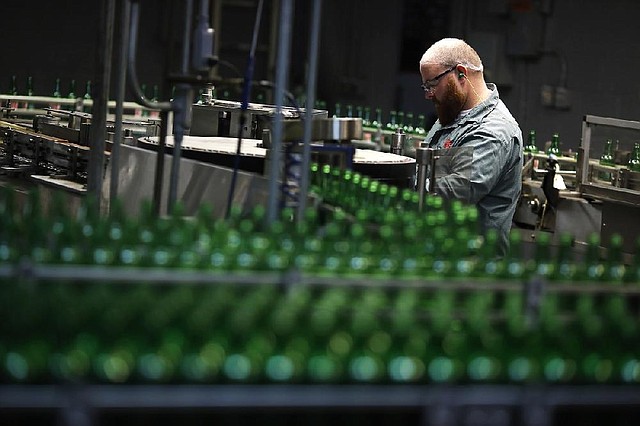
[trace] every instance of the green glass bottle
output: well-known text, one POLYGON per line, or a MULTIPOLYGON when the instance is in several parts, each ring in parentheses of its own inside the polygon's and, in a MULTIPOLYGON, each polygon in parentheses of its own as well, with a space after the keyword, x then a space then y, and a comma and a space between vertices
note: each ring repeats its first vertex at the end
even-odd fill
POLYGON ((600 237, 598 233, 592 233, 587 238, 587 246, 585 256, 583 262, 581 262, 577 277, 579 280, 586 281, 601 281, 605 274, 605 266, 601 256, 600 237))
POLYGON ((617 233, 611 235, 605 267, 604 278, 609 283, 622 283, 625 276, 627 266, 624 261, 622 252, 623 250, 623 236, 617 233))
POLYGON ((582 293, 577 295, 577 300, 572 308, 576 315, 565 324, 568 336, 579 336, 580 348, 577 358, 578 368, 577 382, 588 384, 602 384, 620 382, 620 378, 616 372, 627 351, 627 347, 635 347, 636 326, 634 320, 628 315, 623 296, 619 294, 605 294, 582 293), (626 327, 630 333, 625 332, 626 327))
POLYGON ((97 354, 93 363, 92 362, 93 373, 100 382, 112 384, 121 384, 133 381, 138 369, 143 370, 139 373, 143 375, 151 368, 150 358, 144 359, 139 362, 138 358, 141 354, 143 345, 140 339, 136 335, 131 334, 121 336, 112 343, 107 345, 97 354))
POLYGON ((11 383, 26 383, 30 384, 46 382, 49 379, 48 374, 48 364, 51 352, 51 342, 37 337, 27 338, 27 340, 15 348, 8 348, 5 355, 3 376, 7 377, 11 383))
POLYGON ((405 134, 409 135, 413 134, 415 130, 414 123, 414 115, 412 112, 408 112, 405 116, 405 118, 403 128, 405 134))
POLYGON ((16 95, 18 94, 16 80, 16 75, 12 75, 10 79, 10 85, 7 94, 12 95, 16 95))
POLYGON ((577 265, 574 260, 573 253, 574 237, 568 233, 560 233, 558 248, 556 259, 557 258, 551 279, 566 282, 570 282, 575 279, 577 272, 577 265))
POLYGON ((342 103, 336 102, 334 108, 334 112, 333 117, 340 118, 338 117, 342 117, 341 104, 342 103))
POLYGON ((435 336, 440 340, 441 350, 439 356, 431 361, 429 367, 429 373, 432 380, 439 382, 454 382, 463 378, 465 373, 466 361, 472 348, 470 333, 464 328, 463 324, 460 320, 454 319, 449 324, 441 336, 435 336), (433 377, 434 361, 439 358, 439 363, 443 363, 441 366, 441 377, 433 377))
POLYGON ((640 383, 640 357, 635 353, 626 353, 619 358, 620 362, 617 366, 617 370, 616 372, 622 384, 634 384, 636 385, 640 383))
MULTIPOLYGON (((63 96, 62 95, 60 87, 60 78, 56 78, 54 88, 52 95, 52 97, 56 98, 60 98, 63 96)), ((53 103, 50 108, 56 109, 60 109, 61 105, 58 103, 53 103)))
POLYGON ((504 293, 504 300, 502 311, 504 322, 500 329, 504 332, 508 347, 504 350, 502 358, 506 371, 507 381, 514 383, 526 383, 540 381, 542 372, 539 357, 539 353, 544 346, 540 337, 539 333, 533 333, 532 328, 525 315, 523 307, 525 299, 523 293, 520 289, 515 288, 504 293))
POLYGON ((71 99, 75 99, 76 97, 76 84, 75 79, 71 79, 69 85, 69 90, 67 96, 67 98, 71 99))
POLYGON ((222 372, 228 347, 228 343, 221 333, 214 333, 213 336, 204 339, 202 343, 196 346, 193 351, 186 352, 180 363, 180 373, 182 380, 191 383, 216 383, 222 381, 222 372))
POLYGON ((464 374, 465 365, 460 359, 454 358, 445 354, 435 354, 429 361, 427 367, 427 372, 429 379, 432 383, 445 383, 449 384, 458 382, 464 374))
POLYGON ((382 121, 382 112, 381 108, 375 108, 375 116, 372 120, 371 124, 372 132, 371 140, 376 144, 378 151, 382 145, 384 141, 384 137, 383 132, 384 124, 382 121))
POLYGON ((631 171, 636 172, 640 172, 640 142, 635 142, 634 147, 629 159, 627 166, 631 171))
MULTIPOLYGON (((615 166, 613 150, 613 144, 611 139, 607 139, 602 153, 599 159, 599 163, 600 165, 612 167, 615 166)), ((612 173, 607 171, 600 171, 597 175, 598 179, 611 184, 612 177, 612 173)))
POLYGON ((379 127, 383 126, 382 119, 382 112, 381 108, 377 107, 379 108, 375 108, 375 115, 371 123, 371 126, 375 128, 379 128, 379 127))
POLYGON ((307 373, 307 380, 311 383, 317 384, 336 383, 341 383, 344 379, 344 363, 336 356, 326 350, 311 354, 308 358, 306 367, 307 373))
POLYGON ((624 278, 625 283, 633 283, 640 284, 640 237, 637 237, 635 244, 635 249, 633 259, 630 265, 626 268, 626 272, 624 278))
POLYGON ((308 336, 297 333, 292 336, 270 355, 266 359, 264 369, 265 377, 268 382, 275 383, 300 383, 304 378, 307 368, 310 349, 308 336))
POLYGON ((551 238, 549 233, 543 232, 537 233, 535 244, 535 255, 534 260, 531 264, 532 273, 539 277, 546 279, 555 276, 556 263, 551 254, 551 238))
MULTIPOLYGON (((146 117, 150 114, 147 108, 137 104, 134 110, 134 116, 137 117, 146 117)), ((141 89, 142 96, 148 99, 147 89, 147 85, 143 82, 140 86, 140 91, 141 89)))
POLYGON ((72 339, 71 343, 65 350, 52 354, 49 361, 50 368, 53 376, 60 380, 67 381, 82 381, 87 382, 92 379, 92 362, 94 362, 99 352, 99 340, 94 334, 81 332, 72 339))
POLYGON ((91 103, 92 99, 92 84, 90 79, 86 83, 85 89, 85 93, 83 96, 83 111, 86 112, 90 112, 91 110, 92 105, 88 105, 91 103))
POLYGON ((599 160, 599 164, 604 165, 612 166, 616 163, 614 161, 613 148, 613 144, 611 139, 607 139, 605 143, 605 144, 602 155, 601 155, 599 160))
MULTIPOLYGON (((156 104, 159 100, 159 86, 157 85, 153 85, 152 97, 151 97, 150 101, 156 104)), ((155 109, 149 111, 149 116, 155 118, 159 117, 159 110, 155 109)))
POLYGON ((347 104, 346 109, 346 117, 351 118, 353 117, 353 105, 349 104, 347 104))
POLYGON ((523 252, 522 236, 516 231, 512 231, 509 236, 509 250, 506 256, 500 261, 499 274, 502 278, 519 280, 527 277, 527 267, 523 252))
POLYGON ((480 349, 472 352, 468 358, 466 364, 466 378, 472 383, 496 383, 501 381, 501 376, 504 372, 504 367, 500 358, 486 351, 480 349))
MULTIPOLYGON (((27 76, 25 96, 33 96, 33 80, 32 76, 27 76)), ((34 109, 35 105, 31 102, 25 101, 22 105, 23 108, 30 109, 34 109)))
MULTIPOLYGON (((8 95, 17 96, 18 94, 17 86, 16 81, 16 76, 12 75, 10 80, 10 84, 9 89, 7 93, 8 95)), ((16 109, 19 107, 19 103, 15 100, 11 100, 9 103, 10 108, 16 109)))
POLYGON ((263 374, 263 357, 254 351, 245 351, 241 349, 239 350, 232 350, 225 358, 223 366, 223 374, 226 381, 230 383, 259 383, 263 374))
POLYGON ((506 372, 509 382, 518 384, 525 383, 535 383, 541 381, 541 375, 540 366, 538 360, 529 354, 519 354, 517 352, 509 358, 506 364, 506 372))
POLYGON ((314 297, 314 301, 309 307, 309 312, 306 319, 308 337, 310 346, 306 369, 307 381, 311 383, 339 383, 345 380, 345 357, 339 356, 337 352, 330 349, 331 338, 341 325, 340 321, 348 303, 349 291, 343 288, 331 287, 323 290, 314 297))
POLYGON ((547 348, 548 349, 540 353, 543 376, 548 383, 556 384, 560 384, 573 382, 576 378, 577 370, 577 355, 576 351, 579 350, 579 345, 574 344, 578 341, 576 336, 569 335, 566 333, 561 320, 563 312, 560 308, 560 297, 556 294, 551 293, 545 296, 540 309, 540 321, 538 333, 547 348))
POLYGON ((536 131, 531 129, 528 135, 527 143, 524 148, 524 152, 529 153, 537 153, 538 149, 536 143, 536 131))
POLYGON ((560 145, 560 140, 559 135, 558 133, 554 133, 552 137, 550 146, 549 147, 546 152, 547 155, 554 155, 558 157, 561 156, 560 145))
POLYGON ((406 123, 405 122, 405 112, 403 111, 398 111, 396 117, 396 123, 395 130, 402 129, 404 129, 406 123))
POLYGON ((426 118, 424 114, 418 114, 417 118, 417 122, 414 129, 416 135, 422 137, 426 136, 427 131, 426 130, 426 118))
POLYGON ((366 106, 368 107, 364 107, 362 115, 363 123, 363 128, 366 127, 370 127, 372 122, 371 121, 371 111, 370 107, 366 106))
POLYGON ((21 250, 27 251, 33 246, 42 244, 47 233, 48 225, 48 220, 42 206, 41 196, 41 192, 35 188, 29 191, 27 199, 23 204, 21 214, 16 222, 18 226, 17 231, 23 236, 19 242, 21 250))
POLYGON ((426 362, 429 345, 430 336, 428 332, 419 326, 417 319, 412 319, 410 325, 399 334, 390 333, 393 337, 390 354, 387 358, 387 374, 392 383, 419 383, 426 380, 427 372, 426 362))
POLYGON ((385 130, 388 132, 395 132, 398 126, 397 119, 397 111, 393 110, 389 112, 389 120, 385 126, 385 130))

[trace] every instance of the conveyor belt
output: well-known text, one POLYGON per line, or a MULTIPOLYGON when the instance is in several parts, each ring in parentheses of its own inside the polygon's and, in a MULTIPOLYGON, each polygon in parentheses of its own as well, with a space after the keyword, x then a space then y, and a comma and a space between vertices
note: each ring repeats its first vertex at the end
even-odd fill
MULTIPOLYGON (((356 148, 353 160, 353 169, 368 176, 402 187, 408 187, 412 185, 415 172, 415 159, 409 157, 378 151, 356 148)), ((182 143, 182 156, 184 157, 228 167, 233 167, 237 145, 237 138, 210 136, 201 137, 197 136, 184 136, 182 143)), ((244 139, 241 148, 240 169, 251 172, 264 174, 264 163, 267 153, 267 149, 261 147, 262 141, 257 139, 244 139)), ((138 139, 138 145, 148 149, 156 149, 159 139, 158 137, 143 137, 138 139)), ((174 147, 174 140, 172 136, 167 136, 166 145, 169 152, 174 147)))

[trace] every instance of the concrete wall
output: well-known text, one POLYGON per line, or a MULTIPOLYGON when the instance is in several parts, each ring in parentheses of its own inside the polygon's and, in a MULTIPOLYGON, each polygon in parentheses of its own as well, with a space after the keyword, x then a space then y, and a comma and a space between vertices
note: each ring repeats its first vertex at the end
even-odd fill
MULTIPOLYGON (((535 128, 542 142, 558 131, 565 149, 575 149, 579 145, 582 117, 589 114, 634 120, 640 120, 640 85, 635 71, 640 65, 640 49, 635 46, 640 32, 640 3, 636 0, 547 0, 510 2, 506 0, 455 0, 448 2, 437 0, 324 0, 317 98, 325 100, 330 110, 336 102, 382 108, 386 115, 390 109, 432 114, 433 108, 420 91, 417 63, 429 40, 445 36, 465 37, 476 46, 484 58, 489 80, 498 83, 501 95, 526 132, 535 128), (565 88, 569 99, 545 106, 540 98, 544 86, 565 88), (425 17, 424 40, 416 42, 409 31, 421 33, 420 18, 416 19, 414 10, 421 10, 425 17), (413 54, 415 58, 415 69, 406 66, 413 54), (442 8, 449 8, 446 14, 438 14, 442 8)), ((77 81, 76 91, 84 94, 84 83, 94 76, 100 1, 58 0, 54 2, 24 1, 2 2, 3 30, 3 59, 0 68, 0 91, 6 92, 11 75, 17 75, 19 90, 23 91, 27 75, 33 76, 36 94, 50 95, 57 77, 61 78, 62 92, 66 93, 70 79, 77 81)), ((163 83, 168 55, 176 45, 167 28, 183 2, 176 0, 141 0, 143 18, 141 22, 138 64, 139 80, 150 85, 163 83)), ((291 90, 297 92, 305 85, 305 63, 307 56, 309 1, 297 1, 291 63, 291 90)), ((224 18, 217 40, 228 44, 231 33, 239 45, 249 44, 254 14, 249 8, 240 18, 224 18)), ((260 57, 255 78, 273 79, 273 72, 260 57)), ((232 58, 241 71, 247 65, 243 55, 232 58)), ((274 22, 265 21, 265 28, 275 32, 274 22)), ((636 136, 624 134, 620 141, 630 141, 636 136)), ((268 9, 277 3, 273 0, 264 2, 268 9)))
MULTIPOLYGON (((640 121, 640 84, 636 80, 634 71, 640 66, 640 50, 637 46, 640 30, 637 24, 640 13, 640 2, 633 0, 614 0, 606 3, 600 0, 524 1, 516 2, 531 10, 514 11, 505 0, 460 0, 454 2, 450 35, 468 39, 483 56, 488 80, 497 83, 502 97, 520 123, 524 133, 533 128, 537 131, 539 145, 550 139, 553 133, 559 132, 563 150, 576 149, 580 143, 583 116, 587 114, 640 121), (551 94, 559 86, 561 94, 566 93, 567 97, 542 96, 551 94)), ((630 149, 632 142, 640 140, 637 132, 621 132, 602 129, 601 135, 595 134, 599 141, 611 134, 619 138, 622 149, 630 149)), ((416 109, 423 100, 416 95, 405 108, 416 109)), ((400 86, 407 77, 400 75, 400 86)))

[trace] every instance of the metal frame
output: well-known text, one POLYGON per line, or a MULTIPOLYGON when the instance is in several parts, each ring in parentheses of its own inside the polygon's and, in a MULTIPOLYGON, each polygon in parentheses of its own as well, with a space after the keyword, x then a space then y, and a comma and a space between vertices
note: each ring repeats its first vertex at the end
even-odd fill
POLYGON ((581 194, 600 199, 638 206, 640 203, 640 192, 624 188, 620 188, 615 186, 607 186, 591 183, 589 179, 591 141, 592 127, 600 125, 635 130, 640 130, 640 121, 635 121, 588 115, 584 115, 582 126, 582 136, 577 165, 577 176, 578 190, 581 194))
POLYGON ((426 425, 440 425, 473 424, 473 416, 491 416, 493 426, 517 424, 528 426, 545 426, 553 424, 553 411, 561 407, 586 408, 614 406, 636 407, 640 397, 640 387, 607 386, 483 385, 433 385, 180 385, 164 386, 142 385, 18 385, 0 386, 0 409, 57 409, 67 425, 90 426, 99 411, 114 409, 165 409, 184 410, 196 408, 245 409, 253 408, 280 409, 337 409, 341 408, 400 409, 418 409, 422 412, 420 423, 426 425), (521 409, 521 416, 516 416, 507 409, 521 409))

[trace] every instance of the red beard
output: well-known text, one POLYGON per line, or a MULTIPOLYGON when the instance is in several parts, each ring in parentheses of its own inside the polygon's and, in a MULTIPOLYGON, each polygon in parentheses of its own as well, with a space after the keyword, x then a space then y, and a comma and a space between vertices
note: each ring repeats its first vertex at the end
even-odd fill
POLYGON ((445 92, 441 99, 434 98, 435 109, 439 120, 442 125, 445 126, 453 122, 459 114, 465 102, 464 95, 461 91, 459 91, 454 81, 450 79, 448 80, 445 92))

